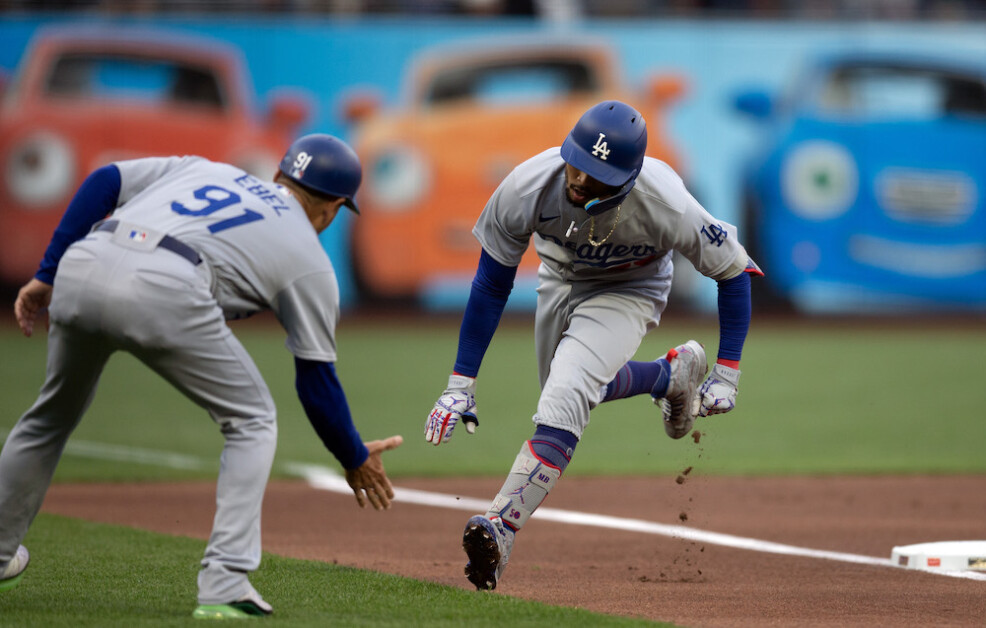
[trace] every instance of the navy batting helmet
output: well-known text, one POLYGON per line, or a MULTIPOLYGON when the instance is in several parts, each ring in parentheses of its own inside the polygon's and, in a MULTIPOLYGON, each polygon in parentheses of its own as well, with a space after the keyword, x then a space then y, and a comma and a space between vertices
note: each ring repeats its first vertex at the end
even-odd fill
POLYGON ((642 167, 647 143, 646 123, 641 113, 621 101, 603 101, 585 112, 568 135, 561 147, 561 156, 566 162, 594 179, 608 185, 621 187, 617 194, 606 199, 595 199, 585 206, 590 213, 597 213, 619 204, 632 187, 642 167))
POLYGON ((343 141, 333 136, 325 134, 309 134, 295 140, 288 149, 281 161, 279 169, 283 175, 315 193, 345 198, 344 204, 358 215, 359 211, 354 199, 362 178, 362 168, 358 157, 353 149, 343 141))

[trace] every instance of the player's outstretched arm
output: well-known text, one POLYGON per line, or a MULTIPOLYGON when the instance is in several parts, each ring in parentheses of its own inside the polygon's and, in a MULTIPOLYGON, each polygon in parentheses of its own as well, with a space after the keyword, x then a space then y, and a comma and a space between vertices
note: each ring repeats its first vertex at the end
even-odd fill
POLYGON ((389 509, 394 495, 393 487, 385 471, 381 453, 395 449, 402 444, 403 440, 402 436, 396 435, 388 438, 364 443, 369 453, 365 462, 356 469, 346 469, 346 478, 347 482, 354 492, 357 502, 362 509, 368 501, 376 510, 389 509))
POLYGON ((49 284, 34 278, 21 288, 15 301, 14 307, 16 320, 23 334, 27 337, 32 336, 35 323, 40 315, 50 303, 53 286, 49 284))
POLYGON ((751 275, 763 275, 751 259, 748 263, 747 270, 732 278, 718 282, 718 302, 720 333, 719 351, 716 363, 699 389, 700 405, 698 415, 703 417, 731 411, 735 406, 741 372, 738 367, 751 319, 751 275))
POLYGON ((513 286, 518 267, 503 266, 483 249, 472 285, 461 325, 456 360, 447 387, 436 402, 427 419, 425 427, 425 440, 436 445, 447 442, 460 419, 465 423, 467 432, 473 434, 478 424, 475 398, 476 378, 483 358, 498 325, 513 286))

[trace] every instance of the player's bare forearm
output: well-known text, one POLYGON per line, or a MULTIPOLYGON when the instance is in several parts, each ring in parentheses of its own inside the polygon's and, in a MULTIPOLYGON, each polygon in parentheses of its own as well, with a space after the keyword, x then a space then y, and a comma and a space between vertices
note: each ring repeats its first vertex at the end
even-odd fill
POLYGON ((50 303, 53 286, 34 278, 21 288, 16 299, 14 308, 16 320, 23 334, 27 337, 32 336, 35 323, 38 317, 50 303))

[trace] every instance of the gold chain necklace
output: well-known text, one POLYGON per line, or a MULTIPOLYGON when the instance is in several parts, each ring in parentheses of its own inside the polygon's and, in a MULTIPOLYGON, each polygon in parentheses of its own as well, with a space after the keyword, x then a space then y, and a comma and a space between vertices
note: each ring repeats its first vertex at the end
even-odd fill
POLYGON ((617 207, 616 217, 608 234, 600 241, 596 241, 593 239, 595 226, 595 216, 591 216, 590 227, 588 237, 588 242, 593 246, 599 246, 606 242, 613 233, 620 219, 620 215, 622 204, 617 207))

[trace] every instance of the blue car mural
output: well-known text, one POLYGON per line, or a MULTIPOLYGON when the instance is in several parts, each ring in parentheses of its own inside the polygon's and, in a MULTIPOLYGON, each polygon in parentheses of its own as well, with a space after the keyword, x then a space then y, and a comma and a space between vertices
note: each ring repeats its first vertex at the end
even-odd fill
POLYGON ((744 177, 744 219, 748 248, 766 272, 767 298, 807 313, 986 309, 986 66, 915 55, 840 54, 817 59, 783 98, 755 88, 737 94, 734 108, 762 123, 761 152, 753 158, 744 177))

